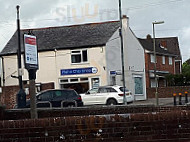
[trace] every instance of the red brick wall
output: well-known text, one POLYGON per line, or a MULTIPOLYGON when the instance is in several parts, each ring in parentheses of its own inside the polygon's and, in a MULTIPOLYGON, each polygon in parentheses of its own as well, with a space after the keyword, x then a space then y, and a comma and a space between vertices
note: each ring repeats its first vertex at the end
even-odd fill
MULTIPOLYGON (((2 105, 6 106, 7 109, 9 109, 13 108, 16 103, 16 94, 17 94, 19 90, 19 86, 5 86, 3 87, 2 88, 2 93, 0 95, 0 100, 2 105)), ((54 89, 54 83, 48 83, 44 84, 41 84, 41 90, 52 89, 54 89)), ((27 97, 26 95, 27 99, 31 96, 27 95, 27 97)), ((28 88, 28 85, 25 85, 26 88, 28 88)))
POLYGON ((0 121, 0 142, 7 142, 18 141, 27 142, 32 141, 39 142, 59 141, 66 142, 98 142, 102 141, 107 142, 129 142, 155 142, 159 141, 172 142, 178 141, 179 142, 186 142, 190 141, 190 122, 189 124, 190 116, 190 111, 178 111, 150 113, 124 114, 103 115, 99 116, 91 115, 92 116, 74 117, 58 117, 54 118, 34 119, 19 120, 7 121, 0 121))
MULTIPOLYGON (((185 93, 187 90, 189 97, 190 95, 190 86, 176 86, 172 87, 158 87, 158 94, 159 96, 157 97, 162 98, 173 97, 174 92, 175 93, 177 94, 182 93, 182 95, 183 97, 185 93)), ((155 98, 155 88, 148 88, 146 89, 147 95, 147 97, 150 98, 155 98)))

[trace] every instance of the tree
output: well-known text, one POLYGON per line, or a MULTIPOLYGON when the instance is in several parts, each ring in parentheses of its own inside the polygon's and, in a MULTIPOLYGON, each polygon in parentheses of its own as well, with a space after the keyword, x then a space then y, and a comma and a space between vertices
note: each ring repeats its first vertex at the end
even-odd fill
POLYGON ((186 86, 190 85, 190 64, 188 62, 184 62, 182 66, 182 74, 175 74, 177 75, 170 74, 166 76, 167 84, 169 86, 186 86))

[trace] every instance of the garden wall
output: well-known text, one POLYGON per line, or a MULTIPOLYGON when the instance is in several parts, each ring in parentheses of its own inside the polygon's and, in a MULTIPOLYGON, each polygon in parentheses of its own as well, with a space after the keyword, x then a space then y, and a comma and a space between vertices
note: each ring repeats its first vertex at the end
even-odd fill
MULTIPOLYGON (((183 97, 184 96, 186 91, 187 91, 190 97, 190 86, 174 86, 172 87, 158 87, 158 97, 160 98, 164 98, 173 97, 174 92, 175 93, 177 94, 182 93, 183 97)), ((147 93, 147 97, 150 98, 155 98, 155 88, 148 88, 146 89, 147 93)))
POLYGON ((17 142, 15 141, 23 142, 75 142, 156 142, 160 141, 165 142, 186 142, 190 141, 190 111, 184 111, 156 112, 142 113, 138 113, 130 114, 132 113, 120 114, 91 115, 85 116, 57 117, 51 118, 36 119, 16 120, 8 120, 0 121, 0 142, 17 142))

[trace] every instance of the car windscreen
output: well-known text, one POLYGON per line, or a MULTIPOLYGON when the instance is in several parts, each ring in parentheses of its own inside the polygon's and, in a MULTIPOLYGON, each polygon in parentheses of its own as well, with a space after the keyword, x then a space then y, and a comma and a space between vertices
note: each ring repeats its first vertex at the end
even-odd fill
MULTIPOLYGON (((120 89, 119 87, 120 91, 124 92, 124 87, 120 87, 120 89)), ((125 92, 128 92, 129 91, 126 87, 125 90, 125 92)))

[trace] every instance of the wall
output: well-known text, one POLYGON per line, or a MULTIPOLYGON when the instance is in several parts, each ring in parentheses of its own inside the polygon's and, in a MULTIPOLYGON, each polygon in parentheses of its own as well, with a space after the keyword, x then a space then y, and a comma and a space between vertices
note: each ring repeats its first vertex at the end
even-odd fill
POLYGON ((129 90, 131 90, 135 100, 146 100, 146 86, 145 69, 145 59, 144 50, 143 48, 134 34, 129 27, 125 29, 124 37, 125 49, 124 48, 125 54, 124 53, 125 61, 126 81, 126 86, 128 86, 129 90), (142 78, 143 93, 141 94, 136 94, 135 89, 135 77, 139 77, 142 78))
POLYGON ((3 142, 21 141, 26 142, 26 141, 31 142, 42 142, 57 141, 68 142, 72 141, 77 142, 98 142, 103 141, 108 142, 121 142, 125 141, 134 142, 154 142, 158 141, 167 142, 171 142, 175 141, 182 142, 186 142, 190 141, 190 122, 189 124, 190 116, 190 111, 185 111, 158 112, 156 112, 129 114, 98 115, 79 116, 71 117, 59 117, 38 119, 14 120, 10 121, 8 120, 0 121, 0 141, 3 142))
MULTIPOLYGON (((184 95, 186 91, 188 92, 188 96, 190 96, 190 86, 175 86, 173 87, 158 87, 158 97, 161 98, 173 97, 173 94, 176 93, 178 97, 179 92, 180 94, 181 92, 183 97, 186 95, 184 95)), ((147 97, 150 98, 155 98, 155 88, 147 88, 147 97)))

